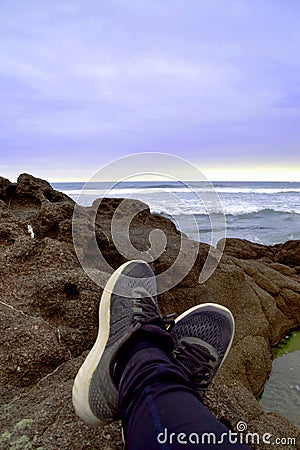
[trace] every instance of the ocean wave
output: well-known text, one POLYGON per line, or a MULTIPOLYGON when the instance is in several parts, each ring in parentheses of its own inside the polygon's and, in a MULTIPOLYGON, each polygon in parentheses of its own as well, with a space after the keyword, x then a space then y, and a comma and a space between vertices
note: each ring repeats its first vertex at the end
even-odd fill
POLYGON ((112 187, 108 189, 102 188, 97 189, 93 188, 87 188, 83 190, 76 189, 64 190, 67 195, 88 196, 92 196, 97 195, 101 196, 106 195, 111 196, 115 195, 120 196, 134 195, 136 194, 146 196, 155 193, 188 193, 201 194, 210 193, 214 191, 220 194, 261 194, 265 195, 284 194, 300 194, 300 188, 263 188, 217 187, 216 188, 210 187, 197 187, 192 185, 186 184, 185 187, 176 187, 171 185, 167 186, 153 186, 129 187, 112 187))
POLYGON ((229 187, 218 187, 214 189, 219 193, 238 194, 264 194, 271 195, 269 194, 275 195, 273 194, 288 193, 292 193, 299 194, 300 192, 300 188, 245 188, 235 187, 237 188, 229 187))
MULTIPOLYGON (((230 216, 242 218, 246 218, 250 216, 254 217, 260 215, 268 216, 275 215, 291 215, 289 216, 300 215, 300 209, 293 209, 289 210, 279 209, 275 209, 248 207, 240 207, 240 209, 235 207, 231 208, 230 207, 226 208, 224 206, 224 212, 225 216, 230 216)), ((210 210, 210 211, 203 209, 199 210, 184 208, 176 208, 168 209, 167 211, 159 208, 151 208, 151 212, 163 215, 167 214, 174 217, 179 216, 187 216, 191 215, 198 216, 207 216, 212 214, 219 215, 224 214, 219 210, 210 210)))
POLYGON ((270 215, 268 216, 275 215, 300 215, 300 209, 287 209, 275 208, 277 209, 271 208, 257 208, 253 207, 251 211, 250 207, 248 211, 247 208, 241 209, 232 210, 224 208, 226 216, 230 215, 233 216, 246 216, 244 217, 251 215, 251 216, 260 215, 270 215))
MULTIPOLYGON (((127 189, 136 189, 137 184, 140 184, 139 188, 142 190, 145 189, 160 189, 158 190, 167 189, 176 189, 181 188, 177 185, 189 185, 189 183, 188 182, 180 181, 169 182, 160 182, 162 183, 156 182, 148 182, 150 183, 142 182, 138 182, 134 183, 130 186, 126 185, 126 181, 124 184, 124 188, 127 189)), ((122 187, 117 185, 119 188, 123 189, 122 187)))
POLYGON ((162 192, 170 193, 170 192, 174 193, 178 192, 179 193, 188 193, 192 191, 187 188, 175 188, 163 189, 159 187, 145 188, 144 187, 138 188, 117 188, 111 187, 113 188, 106 189, 102 188, 102 189, 89 188, 82 190, 63 190, 67 195, 90 196, 98 195, 100 196, 107 195, 111 197, 115 195, 122 196, 137 194, 144 195, 156 193, 164 193, 162 192))
POLYGON ((261 214, 265 215, 284 214, 296 215, 300 215, 300 208, 280 207, 266 208, 253 205, 238 205, 234 206, 224 207, 224 211, 226 215, 238 216, 257 215, 261 214))

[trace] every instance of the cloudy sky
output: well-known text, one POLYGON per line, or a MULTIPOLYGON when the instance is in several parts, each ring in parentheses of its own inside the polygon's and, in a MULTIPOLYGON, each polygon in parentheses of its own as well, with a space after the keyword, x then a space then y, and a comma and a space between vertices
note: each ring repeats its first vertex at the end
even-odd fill
POLYGON ((0 175, 14 180, 20 172, 28 172, 51 181, 64 180, 87 180, 95 170, 119 157, 140 152, 164 152, 183 157, 195 164, 211 179, 271 179, 300 181, 300 2, 296 0, 115 0, 26 0, 0 0, 0 97, 1 101, 0 124, 0 175))

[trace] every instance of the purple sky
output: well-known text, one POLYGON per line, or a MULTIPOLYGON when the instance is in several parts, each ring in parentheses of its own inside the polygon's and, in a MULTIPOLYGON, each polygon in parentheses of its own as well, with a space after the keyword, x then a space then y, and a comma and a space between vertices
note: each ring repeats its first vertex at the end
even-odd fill
POLYGON ((66 1, 0 0, 0 90, 1 102, 0 125, 0 175, 13 179, 24 170, 51 181, 88 179, 94 171, 114 159, 128 154, 147 151, 172 153, 195 163, 212 179, 276 179, 300 181, 300 2, 296 0, 277 1, 263 0, 154 0, 66 1))

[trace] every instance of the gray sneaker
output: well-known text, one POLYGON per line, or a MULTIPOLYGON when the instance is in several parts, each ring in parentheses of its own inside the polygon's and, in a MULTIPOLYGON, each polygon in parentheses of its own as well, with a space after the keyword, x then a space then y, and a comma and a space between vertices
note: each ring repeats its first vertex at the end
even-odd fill
POLYGON ((73 405, 77 414, 88 424, 102 426, 118 418, 118 392, 112 377, 115 356, 120 348, 136 330, 145 324, 158 323, 161 319, 158 313, 156 295, 156 283, 154 273, 148 264, 143 261, 137 260, 125 263, 115 271, 109 279, 105 287, 101 298, 99 310, 99 332, 95 343, 75 378, 72 394, 73 405))
POLYGON ((225 307, 217 304, 209 303, 205 303, 191 308, 175 319, 174 324, 168 329, 175 340, 175 348, 173 355, 177 364, 179 364, 188 376, 192 385, 198 390, 199 394, 203 397, 213 378, 223 363, 230 349, 234 335, 234 319, 231 312, 225 307))

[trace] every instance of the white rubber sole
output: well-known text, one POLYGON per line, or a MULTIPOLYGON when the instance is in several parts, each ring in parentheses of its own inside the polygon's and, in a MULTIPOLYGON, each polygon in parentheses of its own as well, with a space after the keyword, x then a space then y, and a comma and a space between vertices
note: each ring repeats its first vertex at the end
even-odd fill
POLYGON ((232 321, 233 329, 231 339, 228 346, 221 363, 217 370, 219 370, 223 364, 230 350, 233 341, 235 330, 235 323, 234 318, 230 310, 222 305, 221 305, 214 303, 205 303, 203 304, 197 305, 189 309, 183 313, 174 320, 175 324, 188 315, 192 312, 196 311, 197 310, 205 309, 209 310, 211 308, 215 310, 215 309, 219 309, 225 311, 230 317, 232 321))
MULTIPOLYGON (((110 325, 110 305, 111 293, 113 292, 115 284, 119 276, 125 268, 134 261, 129 261, 120 266, 111 276, 107 282, 102 294, 99 309, 99 331, 94 345, 80 368, 74 381, 72 392, 72 399, 76 414, 80 417, 87 423, 91 425, 100 426, 105 425, 110 422, 100 420, 99 418, 94 415, 89 406, 89 389, 92 376, 101 358, 107 343, 109 337, 110 325)), ((133 262, 139 262, 146 263, 143 261, 135 261, 133 262)))

